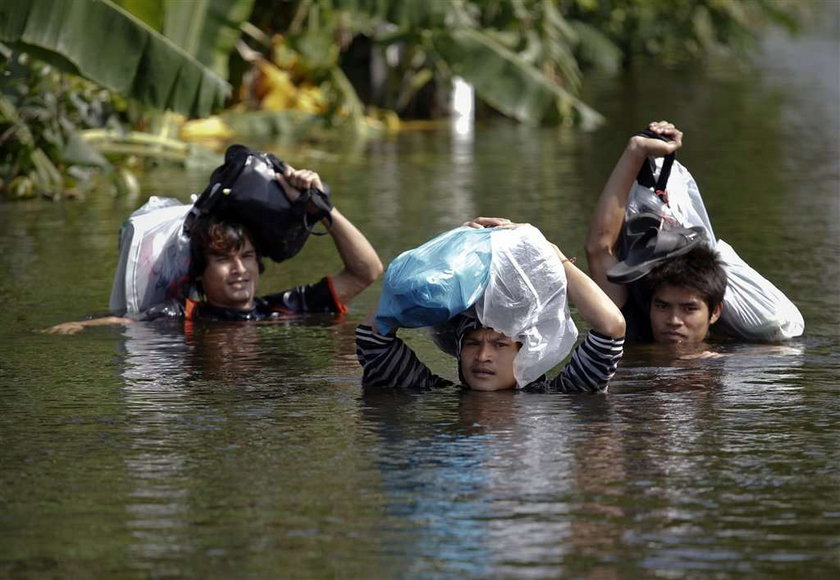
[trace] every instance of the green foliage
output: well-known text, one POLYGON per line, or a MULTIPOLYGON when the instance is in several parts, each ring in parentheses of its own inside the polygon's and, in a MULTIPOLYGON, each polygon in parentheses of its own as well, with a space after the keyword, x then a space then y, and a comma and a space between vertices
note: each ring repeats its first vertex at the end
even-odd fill
POLYGON ((332 85, 326 90, 340 99, 339 105, 353 110, 352 103, 360 101, 355 91, 366 90, 376 94, 367 101, 374 105, 406 114, 426 88, 445 96, 452 76, 462 76, 474 85, 478 97, 502 113, 523 122, 535 124, 574 120, 587 124, 598 122, 600 116, 574 96, 583 81, 573 50, 578 38, 577 32, 564 17, 557 3, 545 0, 504 0, 477 2, 442 0, 431 2, 424 0, 336 0, 320 2, 303 0, 284 4, 285 10, 275 11, 275 4, 257 2, 253 21, 264 29, 275 30, 284 35, 286 44, 300 53, 304 65, 332 85), (386 78, 382 85, 369 90, 363 86, 367 79, 348 85, 335 69, 366 68, 369 62, 353 63, 342 57, 357 42, 371 42, 370 54, 365 57, 387 63, 386 78), (309 47, 327 45, 341 52, 326 59, 324 50, 314 51, 309 47))
POLYGON ((714 53, 739 50, 748 45, 763 24, 773 23, 795 28, 801 4, 791 0, 327 0, 294 0, 282 3, 256 2, 253 21, 263 29, 284 34, 286 44, 299 52, 305 65, 332 86, 327 90, 346 103, 360 100, 355 91, 366 93, 368 103, 404 114, 426 89, 444 93, 453 74, 462 76, 475 86, 477 97, 502 113, 523 122, 547 124, 572 120, 585 124, 598 123, 600 116, 576 98, 584 78, 582 71, 594 67, 613 73, 636 57, 654 57, 660 65, 676 65, 714 53), (386 80, 379 86, 367 87, 369 80, 349 69, 362 70, 375 60, 387 61, 386 80), (339 66, 355 81, 352 86, 332 84, 339 66), (369 58, 360 60, 354 49, 362 42, 369 43, 369 58), (334 53, 310 50, 314 46, 329 46, 341 52, 336 60, 334 53))
POLYGON ((673 66, 702 58, 712 53, 738 53, 750 46, 764 26, 771 24, 781 25, 791 31, 795 30, 799 19, 810 3, 797 0, 618 0, 602 1, 572 0, 564 3, 569 18, 601 31, 606 39, 619 49, 625 64, 638 57, 653 57, 660 65, 673 66))
POLYGON ((79 78, 61 73, 54 68, 19 54, 0 67, 0 72, 5 80, 0 98, 0 190, 8 197, 16 198, 43 195, 53 197, 65 191, 65 185, 61 170, 71 166, 109 168, 109 162, 80 138, 76 129, 102 126, 109 123, 122 103, 109 92, 79 78))
POLYGON ((228 84, 165 37, 157 33, 141 21, 107 0, 5 0, 0 6, 0 41, 16 50, 25 51, 55 66, 93 81, 104 87, 157 109, 169 109, 193 116, 205 116, 223 104, 229 92, 228 84))
MULTIPOLYGON (((201 117, 222 106, 230 86, 207 67, 211 66, 227 75, 227 60, 239 33, 239 24, 248 17, 254 0, 194 0, 190 2, 172 2, 165 0, 125 0, 119 3, 139 14, 137 18, 108 0, 5 0, 0 6, 0 37, 5 77, 0 106, 0 191, 11 197, 52 196, 65 192, 70 168, 89 167, 111 168, 105 158, 78 131, 111 126, 110 134, 127 143, 135 154, 143 147, 159 152, 164 139, 145 140, 129 134, 113 114, 115 107, 126 108, 119 94, 147 108, 146 113, 168 109, 201 117), (155 30, 171 34, 177 44, 155 30), (198 54, 205 66, 190 55, 198 54), (13 50, 23 52, 13 58, 13 50)), ((96 141, 100 146, 116 151, 109 139, 96 141)))
POLYGON ((174 2, 167 0, 115 0, 113 1, 158 32, 164 35, 223 79, 228 79, 228 62, 235 43, 241 35, 240 24, 248 19, 253 8, 254 0, 181 0, 174 2))
POLYGON ((71 166, 103 165, 104 161, 74 131, 104 125, 111 116, 117 94, 152 110, 172 110, 203 117, 220 107, 229 93, 228 63, 242 24, 252 11, 251 23, 273 37, 265 53, 276 62, 282 49, 292 55, 294 73, 328 97, 326 117, 335 125, 348 118, 357 128, 365 126, 366 105, 424 116, 434 115, 456 74, 474 85, 478 99, 505 115, 529 124, 576 123, 593 126, 601 116, 576 97, 590 66, 612 71, 642 55, 665 65, 675 65, 716 52, 737 50, 747 46, 764 24, 775 23, 793 30, 806 3, 789 0, 319 0, 4 0, 0 5, 0 52, 7 74, 0 100, 0 188, 11 195, 52 194, 62 189, 61 171, 71 166), (18 63, 9 59, 12 50, 24 52, 51 65, 14 70, 18 63), (107 92, 58 73, 58 69, 92 80, 107 92))

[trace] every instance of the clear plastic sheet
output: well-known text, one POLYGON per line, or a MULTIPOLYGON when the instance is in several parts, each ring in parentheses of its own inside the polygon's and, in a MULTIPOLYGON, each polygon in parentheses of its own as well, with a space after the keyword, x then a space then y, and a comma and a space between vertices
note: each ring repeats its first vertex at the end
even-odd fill
MULTIPOLYGON (((678 161, 674 161, 666 188, 669 201, 667 207, 656 195, 652 189, 635 182, 628 197, 626 212, 627 217, 646 212, 655 213, 663 218, 663 228, 676 227, 702 226, 706 229, 707 238, 710 242, 715 239, 710 220, 695 180, 687 169, 678 161)), ((653 173, 657 178, 662 167, 663 157, 647 161, 656 164, 653 173)))
POLYGON ((481 324, 518 340, 522 345, 514 361, 514 373, 518 387, 523 387, 546 373, 568 356, 574 346, 579 333, 570 316, 567 299, 567 283, 564 268, 558 256, 540 231, 531 225, 508 229, 496 229, 492 237, 492 257, 489 282, 484 294, 474 307, 481 324))

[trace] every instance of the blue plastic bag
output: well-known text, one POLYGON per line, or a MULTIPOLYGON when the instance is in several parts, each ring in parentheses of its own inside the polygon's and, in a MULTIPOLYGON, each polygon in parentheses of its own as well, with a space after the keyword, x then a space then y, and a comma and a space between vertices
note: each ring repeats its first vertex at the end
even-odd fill
POLYGON ((492 251, 491 242, 492 228, 473 228, 465 226, 445 232, 422 245, 399 255, 389 266, 385 274, 383 287, 376 315, 376 326, 380 333, 387 333, 398 327, 416 328, 441 324, 472 306, 483 294, 489 282, 492 251))

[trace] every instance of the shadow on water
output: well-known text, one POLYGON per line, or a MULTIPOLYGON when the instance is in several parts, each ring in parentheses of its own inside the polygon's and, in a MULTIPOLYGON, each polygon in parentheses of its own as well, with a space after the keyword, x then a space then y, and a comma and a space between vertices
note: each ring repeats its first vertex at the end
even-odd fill
MULTIPOLYGON (((346 319, 315 317, 262 325, 148 324, 92 329, 73 337, 46 336, 31 331, 103 309, 110 286, 119 224, 141 200, 98 196, 77 204, 30 202, 0 206, 0 441, 0 576, 401 577, 470 577, 828 576, 840 569, 840 444, 837 378, 840 374, 840 263, 840 165, 837 42, 819 37, 796 40, 770 38, 759 73, 748 70, 674 73, 646 69, 616 80, 592 80, 586 98, 609 117, 609 124, 592 134, 489 123, 467 138, 444 131, 408 133, 326 154, 308 149, 281 151, 288 160, 317 167, 336 193, 336 203, 370 238, 384 260, 478 213, 534 222, 568 254, 582 256, 585 229, 598 193, 628 134, 654 117, 676 119, 688 137, 680 157, 699 181, 717 233, 796 302, 806 318, 806 336, 785 345, 712 344, 718 358, 677 360, 645 345, 630 346, 607 397, 467 392, 362 392, 353 341, 354 326, 375 302, 377 287, 361 295, 346 319)), ((329 240, 317 239, 287 264, 270 265, 261 286, 266 293, 315 279, 340 267, 329 240)), ((147 192, 186 198, 203 187, 207 172, 159 169, 144 177, 147 192)), ((455 368, 420 332, 406 332, 405 338, 436 371, 452 378, 455 368)))

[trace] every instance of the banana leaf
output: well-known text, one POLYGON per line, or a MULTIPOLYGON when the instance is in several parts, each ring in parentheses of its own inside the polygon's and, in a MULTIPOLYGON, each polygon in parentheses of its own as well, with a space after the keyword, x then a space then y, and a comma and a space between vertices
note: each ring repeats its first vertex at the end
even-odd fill
POLYGON ((169 0, 114 0, 114 2, 143 21, 155 30, 163 34, 221 77, 228 78, 228 61, 236 41, 240 36, 240 25, 247 20, 252 11, 255 0, 193 0, 173 2, 169 0))
POLYGON ((453 71, 474 86, 477 96, 504 114, 522 122, 535 125, 555 121, 569 112, 576 112, 584 126, 594 126, 602 122, 602 116, 582 102, 516 54, 488 35, 478 31, 464 28, 435 35, 432 41, 435 50, 453 71))
POLYGON ((162 35, 108 0, 4 0, 0 5, 0 41, 18 50, 29 52, 34 56, 153 108, 173 110, 192 117, 205 117, 222 106, 230 91, 229 84, 162 35))

